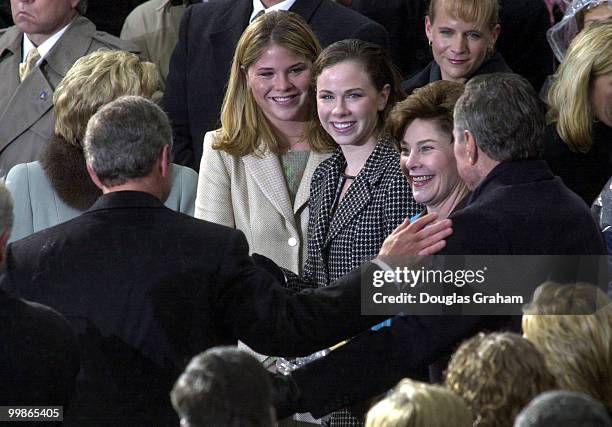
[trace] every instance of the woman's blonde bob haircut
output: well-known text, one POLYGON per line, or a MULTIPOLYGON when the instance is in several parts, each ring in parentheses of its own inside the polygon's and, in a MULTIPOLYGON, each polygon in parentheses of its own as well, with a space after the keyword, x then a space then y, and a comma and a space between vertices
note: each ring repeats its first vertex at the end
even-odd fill
POLYGON ((462 399, 449 390, 441 386, 428 384, 408 379, 402 379, 389 395, 371 408, 367 415, 365 426, 370 427, 472 427, 472 414, 470 410, 462 399))
POLYGON ((151 98, 155 92, 163 89, 163 84, 159 73, 155 64, 141 61, 136 54, 122 51, 100 50, 87 55, 77 60, 59 84, 54 93, 54 111, 56 116, 55 129, 56 136, 77 147, 82 147, 83 140, 89 119, 103 105, 123 95, 135 95, 151 98))
POLYGON ((562 285, 552 282, 546 282, 538 287, 532 303, 524 309, 522 324, 524 334, 544 355, 548 367, 562 388, 587 394, 600 401, 607 407, 608 411, 612 411, 612 302, 608 296, 598 288, 590 284, 580 283, 562 285))
MULTIPOLYGON (((260 109, 247 85, 247 70, 258 61, 267 46, 274 44, 281 46, 298 56, 302 56, 311 68, 321 50, 319 42, 309 26, 298 14, 285 11, 275 11, 263 14, 247 27, 238 42, 233 59, 227 90, 223 101, 221 113, 221 128, 212 148, 222 150, 232 155, 241 156, 252 154, 260 155, 267 150, 275 154, 282 154, 286 149, 285 144, 260 109)), ((323 152, 333 150, 334 144, 323 130, 310 137, 309 143, 313 151, 323 152)), ((311 88, 308 122, 303 136, 309 135, 309 129, 317 122, 313 90, 311 88)))
POLYGON ((548 122, 557 122, 556 127, 557 133, 572 151, 586 153, 592 148, 592 125, 594 118, 591 100, 591 90, 593 78, 612 73, 612 23, 606 22, 592 24, 576 36, 569 47, 567 55, 558 70, 548 96, 550 109, 547 116, 548 122))
POLYGON ((439 5, 449 15, 454 18, 470 23, 476 23, 479 28, 485 28, 492 30, 499 22, 499 4, 498 0, 431 0, 428 11, 429 20, 433 23, 435 20, 436 7, 439 5))

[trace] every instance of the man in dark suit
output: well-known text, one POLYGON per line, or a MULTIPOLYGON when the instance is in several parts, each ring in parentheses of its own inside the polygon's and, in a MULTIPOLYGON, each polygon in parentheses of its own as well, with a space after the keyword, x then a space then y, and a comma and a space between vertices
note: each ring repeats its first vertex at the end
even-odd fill
MULTIPOLYGON (((74 389, 74 382, 80 366, 77 340, 68 323, 63 317, 48 307, 14 298, 0 289, 0 405, 43 405, 63 406, 68 405, 74 389)), ((5 262, 6 246, 13 222, 13 207, 11 196, 4 184, 0 179, 0 266, 5 262)))
MULTIPOLYGON (((333 344, 366 328, 380 319, 360 317, 360 281, 297 294, 278 286, 274 277, 256 268, 248 255, 248 246, 242 232, 177 213, 162 206, 171 188, 170 157, 172 131, 167 116, 153 102, 137 97, 123 97, 103 107, 90 119, 84 143, 88 171, 93 181, 104 192, 93 207, 81 216, 18 241, 8 246, 7 271, 1 286, 5 290, 51 306, 66 316, 79 336, 83 361, 75 399, 67 419, 79 427, 97 422, 103 425, 172 425, 175 420, 168 398, 172 383, 192 356, 212 346, 234 344, 240 339, 257 351, 267 354, 302 355, 333 344)), ((445 228, 433 226, 422 230, 423 237, 445 228)))
MULTIPOLYGON (((458 100, 455 111, 454 149, 459 173, 472 192, 467 206, 451 215, 453 233, 440 255, 604 255, 605 251, 600 235, 586 205, 553 175, 545 162, 539 159, 544 120, 536 93, 526 79, 514 74, 491 74, 473 78, 467 83, 464 95, 458 100)), ((519 316, 440 316, 414 315, 395 317, 391 326, 362 334, 328 355, 293 372, 290 392, 285 395, 279 405, 279 414, 309 411, 318 417, 346 405, 359 403, 384 392, 404 377, 421 377, 430 365, 450 355, 457 344, 481 330, 520 329, 519 316)), ((401 248, 402 230, 398 229, 387 240, 380 251, 383 259, 393 259, 406 251, 401 248)), ((515 260, 508 257, 508 264, 515 260)))
MULTIPOLYGON (((205 132, 219 127, 219 115, 235 47, 243 31, 252 19, 254 13, 252 0, 218 0, 192 6, 183 13, 178 42, 172 57, 162 106, 169 116, 173 126, 175 146, 173 151, 175 163, 199 169, 205 132)), ((324 47, 336 41, 348 38, 356 38, 376 43, 388 48, 388 34, 382 26, 354 11, 328 0, 298 0, 292 1, 262 0, 261 10, 273 7, 289 10, 302 16, 311 27, 324 47)))

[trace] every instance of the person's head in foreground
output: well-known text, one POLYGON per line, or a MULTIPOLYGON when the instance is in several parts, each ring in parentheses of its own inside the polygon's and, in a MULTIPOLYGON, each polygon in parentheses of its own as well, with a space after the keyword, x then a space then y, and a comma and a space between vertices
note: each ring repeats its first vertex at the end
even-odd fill
POLYGON ((451 391, 441 386, 424 383, 404 378, 388 395, 369 410, 365 423, 366 427, 472 427, 472 413, 463 400, 451 391))
POLYGON ((501 162, 539 158, 542 148, 541 139, 545 125, 543 110, 536 93, 531 85, 525 78, 515 74, 505 73, 494 73, 474 77, 466 84, 464 93, 457 101, 454 112, 454 141, 453 146, 459 174, 470 190, 474 190, 493 168, 501 162))
POLYGON ((532 400, 517 416, 514 427, 554 427, 558 426, 567 427, 612 427, 612 421, 604 406, 599 402, 591 397, 584 394, 566 390, 556 390, 543 393, 532 400))
POLYGON ((555 377, 559 386, 566 389, 584 393, 602 402, 608 409, 612 411, 612 303, 606 294, 598 288, 588 283, 560 284, 548 282, 539 286, 534 293, 534 299, 524 310, 522 325, 524 336, 535 345, 544 356, 549 369, 555 377))
POLYGON ((387 123, 391 134, 398 145, 401 157, 401 167, 411 186, 415 201, 425 205, 428 213, 436 212, 439 218, 446 218, 468 193, 467 187, 458 174, 453 148, 453 112, 457 101, 464 91, 464 84, 442 80, 429 84, 416 90, 404 100, 395 105, 390 114, 387 123))
POLYGON ((236 427, 271 427, 275 423, 273 414, 271 386, 267 371, 254 357, 234 347, 217 347, 208 350, 194 357, 176 382, 171 392, 171 401, 180 418, 182 427, 208 427, 213 426, 236 427))
POLYGON ((149 192, 164 202, 168 196, 171 186, 170 162, 172 142, 172 130, 166 114, 153 101, 137 96, 123 96, 103 106, 89 121, 85 136, 84 149, 88 172, 93 181, 105 194, 112 191, 131 190, 149 192))
POLYGON ((554 389, 556 385, 554 378, 547 368, 544 358, 533 344, 517 333, 481 333, 463 342, 451 358, 446 376, 446 385, 454 392, 463 398, 474 414, 474 427, 511 427, 518 413, 532 398, 545 391, 554 389))
POLYGON ((464 82, 474 74, 488 58, 495 53, 495 44, 500 33, 498 0, 431 0, 425 23, 426 34, 432 49, 434 59, 440 67, 442 80, 464 82))
POLYGON ((548 99, 550 109, 547 115, 548 122, 556 122, 556 130, 560 137, 572 151, 585 153, 591 149, 593 142, 593 123, 599 122, 612 129, 612 22, 593 23, 593 24, 578 35, 571 44, 566 57, 556 73, 554 81, 549 92, 548 99))

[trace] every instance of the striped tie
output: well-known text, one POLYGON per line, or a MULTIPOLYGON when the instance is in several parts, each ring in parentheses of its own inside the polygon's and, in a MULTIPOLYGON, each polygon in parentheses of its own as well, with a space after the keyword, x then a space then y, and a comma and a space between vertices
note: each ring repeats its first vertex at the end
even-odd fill
POLYGON ((40 58, 40 54, 36 48, 32 48, 28 53, 25 61, 19 64, 19 71, 20 81, 23 81, 28 75, 36 66, 37 63, 40 58))

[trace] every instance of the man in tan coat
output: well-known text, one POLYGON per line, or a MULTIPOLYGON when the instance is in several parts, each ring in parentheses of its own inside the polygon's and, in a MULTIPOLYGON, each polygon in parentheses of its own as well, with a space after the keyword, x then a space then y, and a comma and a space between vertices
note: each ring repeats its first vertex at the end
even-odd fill
POLYGON ((136 46, 105 33, 96 31, 95 25, 81 14, 85 12, 87 0, 11 0, 11 12, 16 25, 0 31, 0 117, 0 176, 5 176, 13 165, 38 159, 42 150, 52 135, 55 121, 53 110, 53 96, 55 88, 75 61, 82 56, 99 49, 121 49, 139 53, 136 46))

